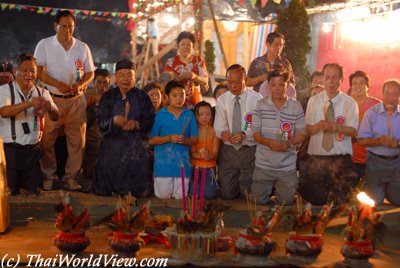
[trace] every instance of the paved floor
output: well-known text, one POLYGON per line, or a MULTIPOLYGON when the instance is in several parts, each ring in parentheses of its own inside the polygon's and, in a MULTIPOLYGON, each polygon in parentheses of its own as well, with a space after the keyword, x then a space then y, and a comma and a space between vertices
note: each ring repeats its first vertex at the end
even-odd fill
MULTIPOLYGON (((54 205, 60 201, 60 192, 53 191, 37 196, 27 196, 21 195, 12 197, 10 202, 12 223, 7 232, 0 236, 0 260, 10 260, 20 258, 21 263, 29 263, 30 254, 42 254, 41 257, 52 258, 57 257, 59 253, 58 249, 52 244, 52 239, 56 233, 54 225, 54 205)), ((285 222, 279 226, 273 235, 273 239, 278 243, 278 249, 268 259, 264 258, 251 259, 235 256, 232 250, 205 262, 193 264, 203 266, 253 266, 298 267, 306 266, 310 267, 350 267, 344 265, 340 250, 344 238, 342 232, 345 222, 345 218, 333 220, 324 235, 324 250, 315 263, 307 265, 301 262, 293 260, 286 256, 284 245, 291 227, 290 223, 285 222)), ((400 244, 399 240, 400 230, 400 217, 399 208, 387 205, 377 208, 385 213, 383 220, 388 229, 383 245, 377 247, 376 253, 364 267, 400 267, 400 244)), ((91 221, 93 222, 114 210, 117 198, 111 197, 102 197, 81 193, 71 193, 71 201, 75 209, 79 211, 82 207, 87 207, 91 216, 91 221)), ((237 235, 239 229, 245 227, 249 221, 247 206, 245 200, 234 200, 225 202, 232 208, 224 214, 225 226, 229 234, 233 237, 237 235)), ((108 226, 101 225, 91 229, 88 233, 91 243, 82 257, 93 255, 98 256, 102 254, 113 254, 107 243, 108 226)), ((172 215, 176 218, 179 214, 181 202, 177 200, 171 200, 165 201, 152 198, 152 208, 155 212, 172 215)), ((159 245, 146 245, 140 252, 139 258, 160 257, 168 257, 170 252, 159 245)), ((183 263, 177 260, 169 259, 169 264, 183 265, 183 263)), ((139 205, 144 204, 148 199, 139 200, 139 205)), ((268 210, 265 206, 258 209, 268 210)), ((363 267, 357 263, 356 267, 363 267)))

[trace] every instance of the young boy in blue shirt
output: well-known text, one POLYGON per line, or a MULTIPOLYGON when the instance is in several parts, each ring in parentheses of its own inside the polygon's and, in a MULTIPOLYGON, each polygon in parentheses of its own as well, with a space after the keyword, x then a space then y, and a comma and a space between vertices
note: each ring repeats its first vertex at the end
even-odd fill
POLYGON ((170 199, 168 198, 182 199, 181 168, 182 163, 184 167, 185 182, 185 194, 186 196, 189 184, 189 179, 192 173, 190 158, 190 147, 198 142, 198 134, 197 123, 194 114, 189 110, 183 108, 186 96, 183 83, 174 80, 167 83, 165 88, 165 92, 168 98, 168 106, 161 109, 156 115, 155 121, 151 133, 149 143, 154 145, 155 158, 154 161, 154 192, 157 197, 161 199, 170 199))

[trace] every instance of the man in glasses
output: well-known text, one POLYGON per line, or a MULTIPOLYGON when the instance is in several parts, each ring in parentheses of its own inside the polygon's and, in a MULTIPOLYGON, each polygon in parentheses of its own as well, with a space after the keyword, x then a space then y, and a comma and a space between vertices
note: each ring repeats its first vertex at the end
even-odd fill
POLYGON ((45 84, 58 108, 60 113, 60 118, 56 121, 51 121, 45 125, 42 143, 44 154, 41 163, 41 167, 45 177, 43 184, 43 190, 52 190, 54 182, 57 178, 56 172, 57 168, 54 146, 55 142, 60 131, 63 130, 66 136, 68 149, 68 157, 65 168, 65 173, 62 179, 64 188, 71 190, 80 190, 81 186, 76 181, 76 176, 81 168, 83 151, 85 144, 86 122, 86 102, 83 93, 93 79, 94 75, 94 66, 92 56, 89 47, 81 41, 73 37, 76 24, 76 20, 74 16, 70 11, 64 10, 57 13, 55 17, 54 28, 57 35, 40 40, 35 50, 35 55, 38 65, 38 78, 45 84))
POLYGON ((8 84, 0 86, 0 135, 4 140, 4 148, 7 164, 6 168, 8 184, 11 194, 18 194, 20 188, 35 192, 42 186, 42 178, 40 170, 39 160, 42 154, 38 144, 41 134, 44 121, 44 115, 47 114, 49 119, 57 121, 58 115, 57 107, 54 103, 48 91, 34 85, 37 73, 36 60, 32 55, 22 54, 18 59, 18 68, 16 76, 16 80, 8 84))

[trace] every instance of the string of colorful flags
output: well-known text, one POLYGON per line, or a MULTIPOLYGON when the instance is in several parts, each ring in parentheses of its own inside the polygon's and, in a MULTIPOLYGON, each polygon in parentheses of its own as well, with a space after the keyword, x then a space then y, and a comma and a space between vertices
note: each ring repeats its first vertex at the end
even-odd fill
POLYGON ((28 5, 24 4, 20 4, 8 3, 0 2, 0 6, 2 11, 8 10, 27 11, 34 12, 38 14, 49 14, 53 16, 60 10, 68 10, 72 13, 79 19, 85 20, 86 19, 92 19, 98 21, 107 21, 116 23, 120 24, 129 19, 131 19, 135 22, 153 15, 177 4, 181 2, 180 0, 154 0, 150 1, 138 0, 135 6, 132 13, 128 12, 102 11, 89 10, 85 10, 43 6, 28 5))

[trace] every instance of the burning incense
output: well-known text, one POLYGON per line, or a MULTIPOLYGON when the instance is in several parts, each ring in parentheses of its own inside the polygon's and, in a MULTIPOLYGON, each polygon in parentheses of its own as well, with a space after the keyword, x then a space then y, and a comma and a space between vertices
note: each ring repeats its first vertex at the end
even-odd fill
POLYGON ((124 117, 126 122, 128 119, 128 117, 130 109, 130 104, 127 98, 125 104, 124 117))
POLYGON ((205 188, 206 172, 206 168, 203 167, 202 169, 202 173, 200 189, 200 193, 199 208, 199 213, 202 213, 203 209, 204 195, 205 188))
POLYGON ((185 117, 185 121, 182 129, 181 135, 184 135, 191 119, 190 117, 185 117))
POLYGON ((185 183, 184 166, 183 162, 181 160, 180 170, 181 168, 181 177, 182 199, 182 205, 184 213, 186 214, 187 210, 186 205, 185 183))
POLYGON ((195 221, 196 219, 196 214, 197 206, 196 208, 197 200, 198 183, 199 169, 196 165, 195 169, 194 180, 193 192, 192 199, 192 216, 195 221))

